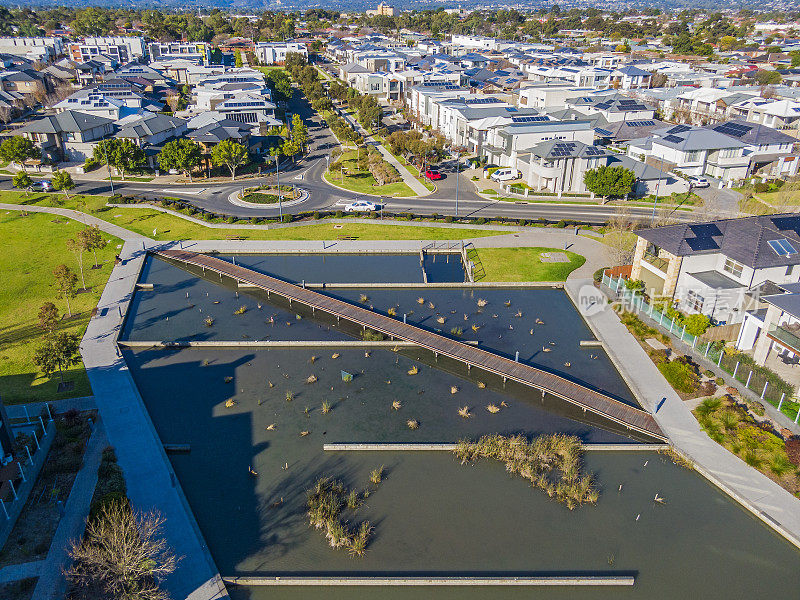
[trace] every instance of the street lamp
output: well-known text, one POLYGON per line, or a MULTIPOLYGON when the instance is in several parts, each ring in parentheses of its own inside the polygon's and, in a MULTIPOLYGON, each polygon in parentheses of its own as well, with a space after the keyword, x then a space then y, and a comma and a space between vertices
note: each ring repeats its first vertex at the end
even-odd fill
POLYGON ((657 182, 655 193, 654 202, 651 220, 651 224, 655 222, 656 212, 656 207, 658 199, 658 194, 660 186, 661 178, 663 174, 663 157, 661 155, 659 165, 659 178, 657 182))
POLYGON ((456 156, 456 184, 455 207, 455 217, 458 218, 458 201, 459 181, 460 167, 459 163, 460 159, 460 149, 457 149, 456 156))
POLYGON ((100 147, 107 165, 111 187, 112 197, 114 194, 113 177, 111 171, 111 167, 107 156, 107 152, 102 146, 102 141, 98 146, 100 147))
POLYGON ((277 190, 279 202, 279 212, 280 220, 282 223, 282 199, 280 183, 279 176, 279 153, 275 153, 276 168, 276 172, 277 190))

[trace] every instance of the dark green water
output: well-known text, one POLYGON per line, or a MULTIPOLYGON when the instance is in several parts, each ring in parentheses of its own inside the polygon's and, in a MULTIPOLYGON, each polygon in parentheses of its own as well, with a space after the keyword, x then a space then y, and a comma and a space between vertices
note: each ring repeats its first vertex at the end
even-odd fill
MULTIPOLYGON (((483 406, 504 396, 421 364, 418 376, 406 375, 412 360, 385 349, 365 356, 362 349, 271 348, 255 350, 196 349, 127 351, 125 356, 163 442, 191 444, 191 453, 170 456, 177 474, 221 574, 505 574, 634 573, 638 581, 632 590, 512 590, 381 589, 378 597, 481 597, 674 598, 688 594, 711 598, 752 597, 759 590, 790 594, 800 582, 800 554, 697 474, 678 467, 653 452, 586 453, 585 466, 595 476, 602 493, 598 504, 569 511, 491 461, 463 467, 447 452, 322 452, 322 443, 353 441, 450 441, 491 431, 540 433, 566 430, 592 441, 612 441, 613 435, 555 416, 520 398, 506 399, 510 406, 493 416, 483 406), (319 533, 308 528, 304 513, 305 492, 319 476, 334 476, 357 490, 368 487, 369 471, 384 464, 387 477, 352 519, 369 519, 376 528, 367 556, 356 560, 328 547, 319 533), (461 405, 470 405, 474 417, 465 420, 455 413, 461 405), (341 381, 341 368, 358 375, 349 385, 341 381), (421 421, 415 432, 404 425, 409 417, 421 421), (332 412, 321 414, 321 401, 331 401, 332 412), (393 398, 404 403, 399 412, 390 409, 393 398), (668 500, 663 506, 652 501, 656 493, 668 500), (316 384, 303 383, 310 373, 318 377, 316 384), (231 409, 223 406, 228 397, 238 402, 231 409), (284 399, 287 389, 296 395, 290 403, 284 399), (269 423, 278 423, 275 432, 264 429, 269 423), (258 478, 248 474, 248 465, 258 471, 258 478)), ((253 599, 315 597, 313 590, 273 588, 239 592, 253 599)), ((318 591, 328 597, 374 597, 375 589, 339 590, 318 591)))

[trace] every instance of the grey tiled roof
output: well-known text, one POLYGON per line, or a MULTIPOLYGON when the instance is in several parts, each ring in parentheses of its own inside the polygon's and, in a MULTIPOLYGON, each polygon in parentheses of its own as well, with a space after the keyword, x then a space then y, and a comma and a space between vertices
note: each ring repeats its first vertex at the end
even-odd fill
POLYGON ((762 268, 800 264, 800 215, 793 213, 778 214, 719 220, 709 222, 672 225, 636 231, 638 235, 659 247, 677 256, 705 255, 719 253, 752 268, 762 268), (798 252, 780 257, 769 244, 770 240, 787 240, 798 252))

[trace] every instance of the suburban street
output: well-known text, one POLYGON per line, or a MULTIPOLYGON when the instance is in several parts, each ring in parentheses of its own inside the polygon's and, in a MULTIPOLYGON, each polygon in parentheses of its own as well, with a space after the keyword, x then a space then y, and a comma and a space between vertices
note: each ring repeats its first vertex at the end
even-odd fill
MULTIPOLYGON (((290 112, 301 116, 308 127, 310 142, 309 153, 294 165, 282 167, 280 174, 281 185, 294 184, 308 192, 308 197, 303 201, 283 208, 275 205, 253 208, 240 206, 230 202, 229 197, 244 187, 275 180, 274 169, 268 176, 224 182, 183 184, 150 182, 114 181, 113 192, 124 195, 133 195, 148 199, 157 199, 165 196, 179 198, 205 210, 236 217, 277 217, 281 211, 285 214, 319 211, 334 211, 355 200, 366 199, 382 204, 386 210, 394 213, 405 212, 427 215, 433 214, 490 218, 497 217, 552 220, 569 219, 597 223, 603 222, 614 216, 618 210, 613 205, 607 206, 572 203, 508 201, 489 200, 476 193, 474 184, 465 174, 460 174, 457 208, 456 200, 455 161, 445 162, 440 169, 446 177, 436 182, 437 190, 427 196, 416 198, 395 198, 365 195, 337 188, 325 182, 322 177, 326 167, 326 157, 339 144, 330 130, 298 91, 290 107, 290 112)), ((111 183, 107 181, 89 180, 76 177, 74 193, 112 195, 111 183)), ((628 211, 631 219, 647 222, 652 218, 653 210, 649 207, 630 207, 628 211)), ((13 189, 10 176, 1 176, 0 189, 13 189)), ((692 220, 689 212, 674 213, 672 217, 679 220, 692 220)))

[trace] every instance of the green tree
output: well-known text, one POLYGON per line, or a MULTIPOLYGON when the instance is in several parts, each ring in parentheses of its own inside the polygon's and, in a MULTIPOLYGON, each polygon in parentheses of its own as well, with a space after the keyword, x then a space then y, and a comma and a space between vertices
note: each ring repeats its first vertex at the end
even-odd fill
POLYGON ((93 225, 78 232, 78 239, 87 251, 92 251, 95 259, 95 268, 99 267, 96 251, 103 248, 107 245, 107 240, 102 235, 101 231, 97 225, 93 225))
POLYGON ((102 164, 107 164, 111 167, 115 168, 120 173, 123 180, 125 179, 125 172, 144 166, 145 162, 145 155, 142 149, 129 139, 110 138, 102 141, 95 146, 93 155, 95 160, 102 164))
POLYGON ((290 135, 292 140, 294 141, 304 150, 308 143, 308 130, 301 116, 295 113, 292 118, 292 125, 290 135))
POLYGON ((621 166, 602 166, 595 169, 587 170, 584 176, 584 182, 587 188, 592 192, 604 197, 620 197, 631 193, 635 180, 635 176, 634 172, 621 166))
POLYGON ((285 71, 281 69, 272 69, 267 74, 266 80, 267 86, 273 91, 274 100, 286 102, 292 98, 293 92, 291 84, 291 81, 285 71))
POLYGON ((632 52, 630 46, 626 43, 622 43, 622 44, 617 45, 615 49, 616 52, 624 53, 628 53, 632 52))
POLYGON ((20 171, 12 177, 12 182, 14 186, 18 189, 24 189, 27 195, 30 188, 32 184, 32 180, 28 174, 24 171, 20 171))
POLYGON ((730 35, 726 35, 721 38, 719 42, 719 49, 723 51, 731 50, 736 43, 736 38, 730 35))
POLYGON ((85 239, 82 239, 79 233, 74 240, 71 238, 66 240, 66 245, 68 250, 72 251, 75 255, 79 265, 82 284, 83 289, 86 290, 86 287, 84 273, 82 259, 83 252, 87 250, 85 239))
POLYGON ((241 54, 241 52, 237 50, 234 57, 235 63, 235 67, 239 68, 243 67, 243 60, 241 54))
POLYGON ((224 140, 216 145, 211 152, 211 160, 214 165, 219 166, 226 166, 230 169, 232 180, 235 181, 235 172, 238 167, 246 164, 249 160, 247 149, 241 144, 233 140, 224 140))
POLYGON ((53 272, 56 287, 59 292, 64 295, 67 304, 68 314, 71 318, 71 313, 70 298, 76 297, 77 275, 64 264, 56 266, 53 272))
POLYGON ((38 315, 38 325, 48 334, 53 333, 57 326, 59 319, 59 315, 58 310, 54 303, 50 302, 45 302, 40 308, 38 315))
POLYGON ((755 74, 755 78, 759 85, 772 85, 780 83, 782 78, 779 72, 772 70, 759 69, 755 74))
POLYGON ((55 191, 63 191, 68 201, 69 199, 69 190, 72 190, 76 186, 70 174, 65 171, 59 171, 52 177, 52 184, 55 191))
POLYGON ((186 138, 183 138, 171 141, 164 145, 158 156, 159 167, 166 171, 173 169, 184 172, 192 182, 192 170, 200 164, 202 155, 202 151, 200 145, 191 140, 186 138))
POLYGON ((78 335, 65 332, 60 332, 46 336, 43 343, 35 349, 33 360, 34 364, 49 378, 57 370, 63 383, 63 370, 80 363, 79 353, 80 341, 78 335))
POLYGON ((38 159, 41 155, 40 150, 28 139, 21 136, 14 136, 4 141, 0 145, 0 159, 19 164, 24 172, 25 168, 24 162, 29 159, 38 159))

